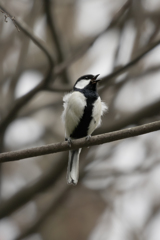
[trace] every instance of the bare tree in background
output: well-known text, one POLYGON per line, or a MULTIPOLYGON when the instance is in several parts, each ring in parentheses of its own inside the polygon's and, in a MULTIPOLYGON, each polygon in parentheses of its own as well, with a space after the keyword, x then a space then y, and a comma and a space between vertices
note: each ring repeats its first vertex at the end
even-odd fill
POLYGON ((160 219, 160 133, 160 120, 159 116, 160 108, 160 29, 159 25, 160 15, 160 1, 144 0, 116 0, 85 0, 33 0, 6 0, 0 3, 0 139, 1 186, 0 223, 0 239, 9 240, 31 239, 36 240, 73 239, 80 240, 84 239, 95 240, 151 240, 160 239, 159 223, 160 219), (95 131, 94 135, 88 143, 83 139, 73 141, 72 148, 83 147, 80 163, 80 182, 76 187, 68 186, 65 179, 69 146, 64 141, 64 130, 61 122, 62 104, 62 98, 65 93, 71 90, 74 83, 79 76, 87 73, 94 74, 101 74, 102 81, 99 85, 99 94, 109 107, 109 112, 104 116, 101 127, 95 131))

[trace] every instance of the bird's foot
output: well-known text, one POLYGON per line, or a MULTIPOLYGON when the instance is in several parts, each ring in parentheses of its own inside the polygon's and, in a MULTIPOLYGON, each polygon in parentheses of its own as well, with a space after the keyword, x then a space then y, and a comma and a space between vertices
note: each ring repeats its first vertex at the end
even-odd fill
POLYGON ((86 136, 86 141, 89 141, 91 137, 91 135, 87 135, 89 136, 86 136))
POLYGON ((72 142, 70 138, 65 138, 65 141, 67 141, 69 146, 70 148, 71 146, 71 144, 72 142))

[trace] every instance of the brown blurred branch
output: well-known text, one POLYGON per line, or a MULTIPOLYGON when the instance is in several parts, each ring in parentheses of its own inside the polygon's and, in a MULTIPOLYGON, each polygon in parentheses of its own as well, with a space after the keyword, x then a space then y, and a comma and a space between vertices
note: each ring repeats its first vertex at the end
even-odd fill
POLYGON ((78 58, 82 56, 89 48, 93 46, 93 45, 99 37, 108 31, 114 26, 117 24, 119 24, 119 22, 124 13, 125 13, 130 6, 132 1, 133 0, 128 0, 114 16, 111 21, 109 25, 101 32, 94 37, 90 40, 82 45, 79 50, 77 49, 75 56, 78 56, 78 58))
POLYGON ((152 117, 156 115, 160 112, 160 107, 159 109, 160 103, 160 99, 159 99, 154 102, 146 106, 135 112, 129 114, 129 116, 120 118, 117 122, 117 120, 113 121, 110 123, 106 122, 101 128, 96 130, 97 133, 100 134, 104 133, 105 132, 115 131, 119 129, 121 129, 128 126, 128 125, 135 124, 139 124, 141 120, 152 117))
POLYGON ((47 86, 44 90, 45 91, 53 92, 62 93, 68 92, 72 91, 72 88, 55 88, 47 86))
POLYGON ((8 13, 1 7, 0 6, 0 10, 4 15, 4 20, 7 24, 7 21, 8 23, 7 18, 10 18, 17 30, 18 31, 20 31, 20 28, 19 30, 17 23, 16 25, 15 17, 12 16, 8 13))
MULTIPOLYGON (((16 19, 14 19, 14 21, 19 28, 21 30, 38 46, 45 54, 48 59, 50 66, 52 66, 53 68, 54 63, 53 59, 49 52, 49 51, 46 47, 42 41, 42 40, 35 36, 31 29, 21 20, 20 21, 16 19)), ((3 7, 1 3, 0 2, 0 7, 2 11, 4 11, 7 15, 11 16, 11 14, 3 7)))
MULTIPOLYGON (((19 79, 24 69, 24 64, 26 61, 26 56, 27 58, 30 42, 30 38, 26 37, 23 33, 21 34, 20 35, 21 43, 20 50, 19 59, 18 59, 16 68, 13 75, 12 74, 12 79, 10 83, 8 92, 6 100, 9 106, 12 102, 15 98, 15 89, 17 85, 19 79)), ((29 15, 25 18, 25 22, 26 21, 28 26, 32 29, 36 20, 37 13, 38 11, 38 7, 39 3, 38 0, 35 0, 33 3, 31 11, 29 15)), ((4 105, 4 110, 6 107, 6 105, 4 105)))
MULTIPOLYGON (((56 210, 60 208, 64 201, 66 201, 67 196, 69 195, 70 191, 74 191, 74 189, 72 186, 65 184, 64 183, 64 174, 67 174, 64 172, 65 173, 60 176, 60 182, 59 180, 57 185, 56 185, 54 189, 56 188, 56 194, 54 194, 54 198, 49 205, 47 205, 45 209, 37 218, 32 224, 28 225, 22 233, 13 240, 20 240, 27 237, 36 232, 37 232, 37 230, 45 221, 49 215, 50 215, 53 211, 55 215, 56 210), (58 188, 58 193, 57 191, 58 188)), ((86 170, 85 172, 84 169, 88 163, 89 163, 93 160, 91 157, 85 160, 86 161, 81 162, 80 168, 79 185, 81 181, 86 174, 86 170)), ((81 153, 84 154, 84 153, 85 152, 81 153)))
POLYGON ((80 148, 98 145, 123 139, 140 135, 160 130, 160 121, 150 123, 146 124, 136 127, 126 129, 108 133, 94 136, 89 139, 88 141, 84 138, 72 141, 72 143, 71 147, 69 146, 67 142, 61 142, 44 146, 23 150, 18 151, 14 151, 0 154, 0 162, 14 161, 17 160, 33 157, 49 154, 59 152, 80 148))
MULTIPOLYGON (((105 78, 104 76, 102 79, 101 85, 102 84, 105 82, 103 81, 107 81, 107 84, 110 83, 111 80, 116 77, 123 73, 127 70, 132 67, 147 54, 152 50, 157 47, 160 43, 160 40, 155 41, 157 42, 151 44, 139 55, 127 64, 111 73, 112 74, 108 74, 105 78)), ((72 58, 67 61, 59 65, 60 69, 62 67, 64 68, 67 63, 70 64, 70 61, 74 60, 72 58)), ((50 91, 52 91, 52 88, 48 87, 47 89, 50 91)), ((64 90, 62 89, 57 90, 60 92, 64 90)), ((64 70, 62 69, 61 69, 62 71, 64 70)), ((154 72, 154 67, 153 70, 154 72)), ((54 87, 53 90, 54 92, 54 87)), ((156 68, 157 70, 157 67, 156 68)))
POLYGON ((61 202, 63 202, 66 198, 72 188, 69 187, 69 185, 65 185, 64 183, 62 190, 56 195, 56 199, 55 199, 48 205, 44 211, 31 225, 27 226, 25 230, 17 237, 13 240, 20 240, 27 237, 28 236, 36 232, 39 227, 39 225, 40 227, 49 215, 52 212, 57 210, 60 206, 61 202))
MULTIPOLYGON (((52 11, 52 5, 53 3, 49 0, 43 0, 46 14, 47 20, 48 25, 51 33, 52 40, 55 46, 55 51, 57 52, 56 57, 57 55, 57 62, 60 63, 64 61, 64 55, 61 44, 61 40, 59 36, 58 35, 58 34, 55 23, 54 23, 52 11)), ((69 79, 68 78, 67 73, 64 69, 64 71, 62 75, 64 80, 64 82, 69 83, 69 79)))
POLYGON ((6 116, 1 120, 0 125, 0 129, 1 135, 5 130, 6 128, 12 120, 16 117, 17 113, 31 98, 38 92, 43 89, 45 83, 48 82, 51 77, 51 69, 49 69, 49 71, 45 79, 36 87, 27 94, 23 96, 17 100, 15 102, 6 116))
MULTIPOLYGON (((43 224, 49 215, 50 215, 53 211, 55 215, 56 210, 60 208, 64 201, 66 201, 67 196, 69 195, 70 191, 74 190, 75 189, 71 186, 67 184, 64 184, 64 174, 66 174, 64 171, 60 177, 60 182, 58 179, 58 184, 56 185, 54 189, 56 188, 56 195, 55 193, 53 199, 50 204, 46 206, 45 210, 41 213, 33 223, 28 226, 26 226, 25 230, 17 237, 13 240, 19 240, 25 238, 30 235, 36 232, 39 227, 43 224), (58 192, 57 190, 58 188, 58 192)), ((80 168, 79 185, 86 173, 84 170, 84 169, 88 163, 89 163, 93 160, 92 158, 88 158, 88 159, 82 162, 81 163, 80 168)), ((84 154, 84 153, 85 152, 81 153, 84 154)))
MULTIPOLYGON (((49 64, 49 69, 47 75, 43 81, 36 87, 27 94, 18 99, 11 108, 7 115, 1 120, 0 125, 0 129, 1 135, 3 133, 8 125, 15 117, 17 113, 33 96, 39 91, 43 89, 50 79, 52 74, 52 70, 54 65, 54 62, 48 50, 44 44, 39 38, 35 36, 31 30, 30 30, 26 24, 21 21, 15 20, 14 20, 18 27, 35 43, 45 54, 48 60, 49 64)), ((0 4, 0 8, 9 15, 10 15, 2 5, 3 4, 0 4)))
POLYGON ((57 55, 58 63, 62 62, 64 61, 62 48, 61 48, 60 44, 60 40, 58 36, 54 22, 52 18, 52 14, 51 11, 52 7, 51 2, 50 0, 43 0, 47 19, 48 25, 50 29, 52 39, 55 45, 55 50, 57 51, 57 55))
MULTIPOLYGON (((49 62, 50 68, 46 77, 37 87, 32 90, 27 94, 17 100, 13 106, 11 108, 8 114, 1 120, 0 127, 0 132, 4 132, 9 123, 14 119, 17 113, 34 95, 41 90, 45 88, 51 77, 53 65, 53 60, 49 52, 43 44, 42 41, 37 38, 27 26, 26 24, 15 20, 15 21, 17 25, 32 41, 45 53, 47 57, 49 62)), ((119 19, 124 12, 125 12, 129 5, 131 1, 127 1, 117 14, 116 14, 111 22, 107 28, 101 33, 94 38, 88 43, 85 45, 70 58, 66 61, 58 65, 54 70, 54 77, 55 77, 60 74, 74 61, 85 53, 89 47, 91 47, 98 37, 105 32, 111 28, 119 19)), ((2 5, 1 3, 0 5, 1 9, 7 13, 8 15, 8 13, 2 5)))
MULTIPOLYGON (((69 187, 69 185, 60 184, 62 186, 60 190, 56 195, 56 199, 53 200, 50 205, 48 205, 42 214, 31 224, 17 237, 13 240, 20 240, 38 231, 36 230, 43 224, 50 213, 57 210, 57 208, 61 206, 60 204, 64 201, 69 193, 73 188, 69 187)), ((93 173, 90 175, 87 174, 87 178, 90 177, 108 177, 112 176, 112 177, 116 178, 124 176, 127 176, 131 174, 135 174, 139 173, 140 175, 141 173, 143 174, 147 173, 151 171, 155 168, 160 164, 160 161, 158 160, 154 162, 149 166, 139 166, 134 169, 127 171, 120 171, 113 169, 108 170, 103 173, 102 171, 96 175, 93 173)), ((83 162, 83 165, 80 172, 80 179, 79 183, 82 180, 85 174, 84 173, 84 168, 87 164, 83 162)), ((110 186, 109 184, 106 190, 110 188, 110 186)), ((123 191, 120 192, 123 194, 123 191)), ((111 185, 113 184, 112 182, 111 185)))
POLYGON ((155 41, 157 42, 151 44, 140 54, 127 64, 122 67, 118 69, 112 73, 108 75, 101 80, 106 81, 107 81, 107 83, 115 77, 116 77, 121 74, 125 72, 127 70, 133 66, 140 60, 148 53, 160 44, 160 40, 155 41))
MULTIPOLYGON (((37 194, 45 190, 52 185, 53 187, 54 185, 66 167, 66 162, 64 161, 58 161, 56 165, 55 162, 52 167, 49 168, 49 170, 35 181, 32 183, 27 185, 27 186, 20 190, 14 195, 10 198, 2 202, 1 200, 0 211, 0 219, 10 214, 20 207, 26 203, 37 194)), ((66 159, 67 161, 67 156, 66 159)))

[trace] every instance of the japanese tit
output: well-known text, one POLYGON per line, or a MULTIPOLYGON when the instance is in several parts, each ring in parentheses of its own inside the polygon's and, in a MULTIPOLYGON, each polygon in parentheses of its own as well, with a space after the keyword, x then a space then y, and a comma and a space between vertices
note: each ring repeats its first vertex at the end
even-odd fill
MULTIPOLYGON (((65 140, 70 144, 72 139, 77 139, 85 137, 89 139, 93 131, 100 125, 101 121, 101 117, 106 110, 107 110, 107 106, 101 100, 97 92, 97 84, 100 80, 96 79, 99 75, 92 75, 88 74, 90 75, 85 75, 79 78, 76 82, 71 93, 65 95, 63 99, 64 103, 64 110, 62 115, 62 119, 64 123, 65 129, 65 140)), ((67 183, 77 185, 79 174, 79 157, 81 149, 75 150, 69 150, 69 156, 67 174, 67 183)))

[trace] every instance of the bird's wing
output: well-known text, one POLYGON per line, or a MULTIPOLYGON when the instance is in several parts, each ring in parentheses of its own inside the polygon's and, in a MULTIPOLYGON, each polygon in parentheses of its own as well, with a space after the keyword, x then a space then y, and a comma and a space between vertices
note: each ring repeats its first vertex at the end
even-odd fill
POLYGON ((72 133, 77 126, 83 114, 85 106, 86 106, 86 100, 85 96, 81 93, 77 91, 74 92, 66 95, 63 100, 64 100, 64 106, 63 119, 65 127, 66 133, 66 138, 69 138, 72 133))
POLYGON ((105 103, 103 102, 101 102, 101 98, 99 96, 98 99, 94 102, 93 106, 92 115, 92 119, 89 126, 88 131, 88 135, 91 135, 94 130, 99 126, 100 126, 101 122, 101 117, 107 110, 108 109, 105 103))

